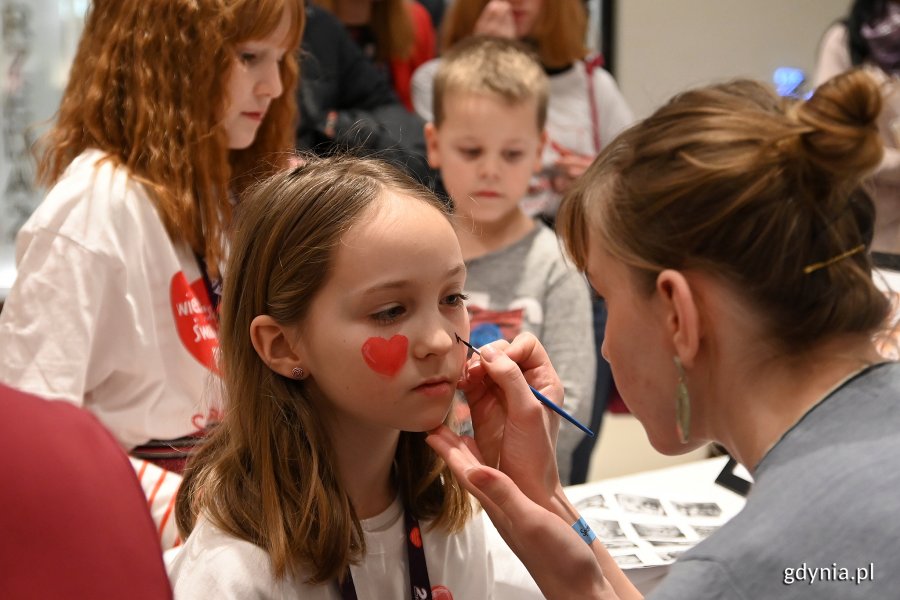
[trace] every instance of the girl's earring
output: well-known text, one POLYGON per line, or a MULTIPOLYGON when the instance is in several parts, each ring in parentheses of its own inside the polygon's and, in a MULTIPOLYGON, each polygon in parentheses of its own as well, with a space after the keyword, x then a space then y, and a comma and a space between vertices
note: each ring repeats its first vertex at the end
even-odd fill
POLYGON ((690 398, 686 383, 686 378, 684 369, 680 360, 677 356, 673 357, 678 373, 678 382, 676 392, 676 427, 681 444, 687 444, 690 439, 691 409, 690 404, 690 398))
POLYGON ((291 372, 293 378, 298 380, 302 379, 304 374, 304 370, 300 367, 294 367, 291 372))

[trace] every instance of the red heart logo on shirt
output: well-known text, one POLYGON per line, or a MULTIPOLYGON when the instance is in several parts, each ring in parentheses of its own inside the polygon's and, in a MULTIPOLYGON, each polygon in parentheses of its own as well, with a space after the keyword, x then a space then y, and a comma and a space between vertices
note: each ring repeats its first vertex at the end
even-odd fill
POLYGON ((362 354, 365 361, 371 369, 380 374, 392 376, 398 372, 405 362, 407 357, 408 339, 402 335, 395 335, 388 340, 380 337, 373 337, 366 340, 362 347, 362 354))
POLYGON ((218 374, 216 355, 218 348, 217 328, 213 310, 202 279, 198 279, 192 286, 183 272, 178 272, 173 277, 170 284, 170 301, 177 331, 182 344, 196 360, 213 372, 218 374))

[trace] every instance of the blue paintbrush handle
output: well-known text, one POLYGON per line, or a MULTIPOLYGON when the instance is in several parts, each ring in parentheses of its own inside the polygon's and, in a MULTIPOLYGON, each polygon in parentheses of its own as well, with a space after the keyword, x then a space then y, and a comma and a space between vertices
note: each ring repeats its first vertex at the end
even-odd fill
POLYGON ((546 406, 577 427, 591 437, 595 436, 594 432, 576 419, 536 389, 529 385, 529 387, 536 398, 546 406))
MULTIPOLYGON (((595 437, 595 434, 588 428, 536 389, 529 384, 529 387, 535 397, 546 406, 577 427, 591 437, 595 437)), ((467 341, 460 338, 457 333, 456 337, 458 341, 462 343, 480 356, 481 352, 467 341)))

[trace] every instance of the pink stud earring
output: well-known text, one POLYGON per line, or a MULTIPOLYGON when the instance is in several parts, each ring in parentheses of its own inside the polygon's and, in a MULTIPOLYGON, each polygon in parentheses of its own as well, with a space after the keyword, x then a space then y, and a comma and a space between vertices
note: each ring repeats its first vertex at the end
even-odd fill
POLYGON ((302 379, 303 375, 304 375, 304 371, 302 368, 298 367, 294 367, 291 372, 293 378, 298 379, 302 379))

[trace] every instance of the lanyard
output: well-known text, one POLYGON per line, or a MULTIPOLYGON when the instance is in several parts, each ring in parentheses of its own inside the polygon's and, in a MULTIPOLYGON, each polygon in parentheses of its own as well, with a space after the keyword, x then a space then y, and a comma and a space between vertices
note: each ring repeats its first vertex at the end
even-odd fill
MULTIPOLYGON (((405 536, 409 566, 410 600, 432 600, 431 587, 427 569, 421 532, 418 522, 408 510, 404 510, 405 536)), ((356 589, 349 568, 343 582, 336 582, 343 600, 358 600, 356 589)))
POLYGON ((590 114, 592 126, 592 136, 595 154, 599 153, 602 147, 600 131, 600 120, 599 111, 594 83, 594 70, 603 66, 604 61, 602 55, 599 54, 584 61, 588 82, 588 97, 590 105, 590 114))
POLYGON ((209 300, 213 309, 213 313, 218 319, 218 307, 221 296, 221 280, 212 281, 208 273, 206 262, 203 256, 194 253, 202 276, 209 300))

